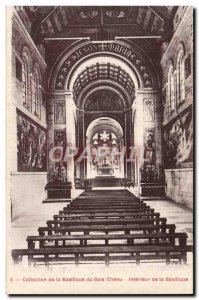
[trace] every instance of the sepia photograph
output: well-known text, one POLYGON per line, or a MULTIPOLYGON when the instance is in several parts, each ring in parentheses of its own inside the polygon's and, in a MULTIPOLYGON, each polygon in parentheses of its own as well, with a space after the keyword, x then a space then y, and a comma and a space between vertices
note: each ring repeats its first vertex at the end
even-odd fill
POLYGON ((6 6, 6 67, 7 71, 6 86, 7 159, 6 244, 6 291, 8 295, 26 294, 87 295, 194 295, 194 230, 193 226, 194 198, 194 12, 193 6, 6 6))

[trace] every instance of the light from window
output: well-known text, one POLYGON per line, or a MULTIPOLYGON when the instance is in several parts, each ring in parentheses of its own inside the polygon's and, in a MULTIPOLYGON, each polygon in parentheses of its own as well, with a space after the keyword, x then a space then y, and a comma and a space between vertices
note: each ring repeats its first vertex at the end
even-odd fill
POLYGON ((26 104, 27 104, 27 87, 28 79, 27 64, 25 60, 26 59, 23 59, 22 64, 22 81, 23 89, 22 87, 23 99, 23 103, 26 104))
POLYGON ((177 98, 178 104, 179 104, 185 100, 185 70, 184 57, 184 53, 183 49, 181 49, 178 54, 177 61, 177 98))

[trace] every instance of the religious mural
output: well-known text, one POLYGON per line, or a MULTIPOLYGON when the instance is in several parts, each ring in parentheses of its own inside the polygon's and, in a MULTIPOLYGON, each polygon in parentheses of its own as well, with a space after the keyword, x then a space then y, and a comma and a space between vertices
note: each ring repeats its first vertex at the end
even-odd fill
POLYGON ((66 120, 66 113, 65 100, 55 100, 54 105, 54 112, 55 120, 55 124, 65 124, 66 120))
POLYGON ((104 111, 122 110, 123 106, 123 103, 121 98, 115 93, 111 91, 107 90, 100 90, 93 93, 92 93, 86 101, 85 106, 85 110, 92 111, 104 111))
POLYGON ((60 162, 58 163, 55 163, 55 166, 56 168, 59 163, 60 166, 60 164, 62 165, 67 164, 63 162, 65 150, 66 148, 66 131, 64 130, 55 130, 54 133, 54 142, 55 146, 61 146, 63 150, 59 150, 58 148, 55 152, 55 158, 59 158, 61 156, 62 158, 60 162))
POLYGON ((191 167, 193 159, 193 123, 191 110, 177 120, 172 125, 165 134, 164 139, 165 162, 165 166, 169 169, 170 168, 191 167))
POLYGON ((47 165, 46 142, 46 132, 40 126, 36 125, 31 121, 18 112, 17 115, 17 158, 18 170, 19 172, 46 171, 47 165))
POLYGON ((145 128, 144 131, 144 158, 146 161, 146 163, 155 165, 156 148, 155 137, 155 128, 145 128))
POLYGON ((155 115, 154 104, 154 100, 152 99, 144 99, 144 121, 146 121, 151 122, 155 120, 155 115))

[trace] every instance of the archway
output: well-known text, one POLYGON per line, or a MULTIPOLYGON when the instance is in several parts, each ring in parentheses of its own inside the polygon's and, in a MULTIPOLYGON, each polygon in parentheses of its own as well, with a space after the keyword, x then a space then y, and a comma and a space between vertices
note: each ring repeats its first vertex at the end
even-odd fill
MULTIPOLYGON (((127 180, 132 180, 139 185, 139 171, 143 161, 143 157, 137 157, 134 162, 128 160, 130 153, 130 147, 135 147, 140 149, 141 153, 144 148, 146 143, 145 138, 148 132, 153 132, 155 144, 155 163, 161 163, 162 157, 162 150, 161 145, 162 141, 160 123, 161 125, 159 82, 156 71, 149 58, 143 52, 124 43, 114 42, 112 46, 108 45, 91 43, 86 43, 85 46, 77 45, 66 54, 64 53, 57 61, 49 78, 49 87, 52 91, 51 101, 52 113, 54 114, 55 101, 60 101, 62 98, 65 103, 66 121, 62 126, 65 127, 67 145, 77 146, 80 154, 82 152, 94 136, 88 141, 87 132, 89 125, 96 120, 101 118, 105 119, 109 118, 115 120, 122 128, 122 140, 123 145, 126 149, 124 160, 123 169, 119 174, 127 180), (73 111, 75 118, 75 122, 70 122, 71 116, 71 111, 73 111), (75 135, 75 145, 72 136, 75 135), (132 118, 133 114, 136 118, 132 118)), ((80 162, 72 162, 67 164, 67 179, 74 182, 74 178, 86 179, 91 177, 91 167, 88 163, 86 157, 80 162)), ((50 118, 48 127, 49 129, 49 147, 54 142, 52 136, 52 130, 55 126, 50 118)), ((110 136, 116 132, 109 127, 103 127, 102 129, 109 132, 110 136)), ((119 141, 121 136, 116 134, 119 141)))
POLYGON ((102 117, 96 119, 90 123, 87 129, 86 134, 86 144, 90 151, 90 160, 87 160, 87 177, 89 179, 103 176, 107 177, 124 178, 124 160, 121 154, 123 147, 124 142, 123 139, 123 131, 121 125, 115 120, 111 118, 106 117, 102 117))

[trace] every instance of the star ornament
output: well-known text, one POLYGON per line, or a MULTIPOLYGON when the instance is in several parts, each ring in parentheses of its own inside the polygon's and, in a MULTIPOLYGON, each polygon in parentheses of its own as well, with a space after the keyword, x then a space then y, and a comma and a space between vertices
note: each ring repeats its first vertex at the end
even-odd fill
POLYGON ((109 138, 109 133, 105 131, 104 130, 101 134, 100 132, 100 140, 105 141, 107 141, 109 138))

